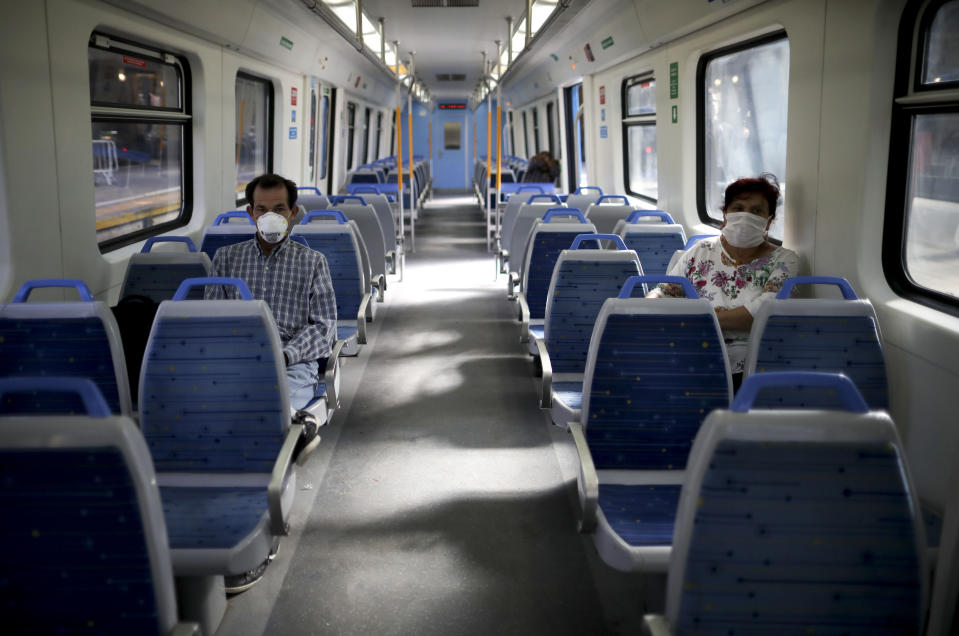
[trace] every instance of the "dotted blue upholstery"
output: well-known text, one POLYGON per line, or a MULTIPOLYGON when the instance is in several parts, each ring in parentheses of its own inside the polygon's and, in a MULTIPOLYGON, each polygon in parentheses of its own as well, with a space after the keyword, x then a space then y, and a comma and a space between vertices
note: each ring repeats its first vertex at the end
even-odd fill
POLYGON ((598 504, 611 528, 625 541, 632 546, 668 546, 672 544, 675 521, 681 490, 681 485, 638 485, 600 484, 598 504))
POLYGON ((894 445, 884 442, 823 444, 804 442, 745 441, 725 439, 718 443, 702 482, 680 595, 677 634, 846 634, 853 635, 919 634, 921 606, 920 567, 903 463, 894 445))
POLYGON ((524 287, 525 296, 529 310, 530 319, 542 319, 545 315, 549 288, 555 266, 561 252, 570 248, 574 238, 579 234, 588 231, 585 226, 580 231, 550 231, 547 224, 539 226, 533 233, 530 257, 528 262, 524 287))
MULTIPOLYGON (((131 295, 140 295, 149 297, 156 303, 172 299, 181 282, 188 278, 210 276, 210 270, 203 262, 185 263, 139 263, 132 259, 128 267, 125 284, 120 294, 121 298, 131 295)), ((190 289, 187 298, 191 300, 202 300, 204 296, 204 289, 201 285, 190 289)))
POLYGON ((594 261, 561 259, 556 268, 556 280, 546 325, 546 344, 554 373, 573 372, 583 373, 585 367, 589 344, 596 318, 605 299, 617 296, 627 278, 641 273, 637 261, 594 261))
MULTIPOLYGON (((112 413, 121 413, 120 393, 108 335, 102 319, 96 315, 80 318, 58 317, 16 317, 0 318, 0 376, 46 376, 50 375, 89 378, 99 387, 112 413)), ((12 398, 7 405, 11 412, 58 413, 84 413, 84 409, 75 409, 76 399, 44 393, 41 401, 37 402, 24 395, 12 398)))
POLYGON ((254 530, 258 524, 268 518, 267 489, 260 487, 197 488, 185 487, 160 487, 160 494, 168 530, 171 549, 229 548, 237 544, 254 530))
POLYGON ((305 231, 298 234, 306 239, 309 247, 325 255, 333 284, 337 308, 338 319, 354 319, 358 314, 364 291, 359 263, 360 257, 357 251, 357 245, 350 230, 344 226, 343 231, 317 233, 305 231))
POLYGON ((636 251, 642 264, 644 272, 649 275, 662 275, 666 274, 668 264, 675 251, 683 249, 685 242, 681 232, 664 233, 642 232, 631 232, 627 230, 623 236, 624 242, 628 248, 636 251))
POLYGON ((704 418, 712 409, 729 407, 725 357, 712 317, 704 314, 674 315, 648 314, 611 314, 608 319, 599 344, 592 378, 586 436, 596 469, 684 469, 692 442, 704 418))
MULTIPOLYGON (((884 357, 875 318, 870 316, 792 315, 770 315, 759 342, 755 368, 756 372, 787 371, 807 371, 840 372, 851 378, 871 409, 888 409, 888 388, 884 357)), ((820 408, 839 408, 840 403, 833 392, 810 388, 791 387, 782 391, 767 389, 761 392, 755 403, 756 408, 782 408, 797 407, 820 408)))
POLYGON ((245 226, 241 231, 233 231, 220 233, 215 230, 215 228, 226 226, 213 226, 207 229, 203 236, 200 248, 200 251, 207 254, 212 261, 216 252, 219 248, 248 240, 254 237, 256 230, 253 225, 245 226))
POLYGON ((140 396, 142 428, 158 471, 221 472, 271 472, 284 437, 286 414, 282 397, 286 389, 285 377, 278 377, 269 330, 272 326, 260 316, 228 316, 164 317, 161 305, 146 352, 140 396))
POLYGON ((81 449, 0 450, 0 508, 5 516, 0 526, 0 539, 6 547, 0 557, 0 617, 6 634, 85 634, 122 635, 163 633, 137 492, 120 450, 110 446, 81 449))

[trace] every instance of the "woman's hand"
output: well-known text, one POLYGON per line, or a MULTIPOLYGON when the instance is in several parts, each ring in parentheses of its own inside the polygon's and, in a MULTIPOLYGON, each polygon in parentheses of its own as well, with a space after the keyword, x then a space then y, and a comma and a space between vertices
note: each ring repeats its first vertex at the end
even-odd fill
POLYGON ((753 318, 749 312, 743 305, 734 309, 730 309, 723 307, 715 307, 714 310, 722 330, 728 330, 747 331, 751 329, 753 318))

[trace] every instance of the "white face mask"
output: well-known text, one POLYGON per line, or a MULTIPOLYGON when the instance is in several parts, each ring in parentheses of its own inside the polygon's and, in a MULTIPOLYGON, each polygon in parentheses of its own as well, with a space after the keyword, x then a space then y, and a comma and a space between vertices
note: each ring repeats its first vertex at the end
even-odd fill
POLYGON ((285 217, 277 213, 271 211, 266 213, 259 217, 256 223, 259 235, 268 243, 273 244, 280 242, 285 235, 288 227, 288 222, 285 217))
POLYGON ((724 226, 721 231, 722 235, 729 244, 735 247, 744 248, 759 246, 764 240, 768 219, 748 212, 733 212, 726 214, 724 226))

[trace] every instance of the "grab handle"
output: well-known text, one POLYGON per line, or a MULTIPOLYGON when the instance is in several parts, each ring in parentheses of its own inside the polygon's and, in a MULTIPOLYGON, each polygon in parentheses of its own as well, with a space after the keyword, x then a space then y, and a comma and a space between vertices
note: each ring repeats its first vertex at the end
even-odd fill
POLYGON ((317 196, 322 196, 322 194, 319 190, 318 188, 311 186, 299 186, 297 191, 312 190, 317 196))
POLYGON ((536 194, 532 196, 527 200, 527 204, 532 204, 536 200, 541 199, 545 199, 549 201, 561 204, 562 202, 557 195, 553 194, 536 194))
POLYGON ((337 205, 343 203, 347 201, 352 200, 358 201, 362 205, 367 205, 366 201, 360 196, 350 195, 332 195, 328 197, 328 199, 331 205, 337 205))
POLYGON ((246 211, 229 211, 217 215, 213 224, 215 226, 228 223, 230 218, 246 218, 251 226, 256 224, 246 211))
POLYGON ((674 219, 667 212, 660 210, 635 210, 630 213, 625 222, 632 224, 637 222, 639 218, 646 217, 655 217, 661 219, 663 223, 671 224, 675 224, 674 219))
POLYGON ((576 236, 573 241, 570 248, 572 250, 579 249, 580 244, 585 240, 612 240, 616 245, 618 250, 628 250, 621 236, 614 234, 584 233, 576 236))
POLYGON ((699 296, 692 284, 687 278, 680 276, 650 275, 643 275, 641 276, 632 276, 626 280, 623 287, 620 292, 618 298, 630 298, 633 290, 636 284, 657 284, 661 283, 672 284, 676 284, 681 286, 689 299, 698 299, 699 296))
POLYGON ((587 220, 586 219, 580 210, 573 208, 564 208, 551 208, 543 215, 542 219, 544 223, 549 223, 555 216, 572 216, 579 220, 580 223, 586 224, 587 220))
POLYGON ((25 376, 21 377, 10 377, 0 378, 0 399, 8 393, 32 391, 55 392, 69 392, 77 394, 83 402, 89 416, 102 418, 111 416, 110 410, 101 392, 91 379, 83 377, 68 377, 54 376, 34 377, 25 376))
POLYGON ((706 234, 697 234, 689 237, 683 249, 688 250, 697 242, 704 239, 711 238, 718 235, 706 234))
POLYGON ((735 412, 745 412, 751 409, 759 392, 764 388, 789 386, 794 387, 800 385, 835 389, 846 410, 855 413, 866 413, 869 409, 863 397, 851 379, 840 373, 810 372, 766 372, 752 375, 744 380, 729 409, 735 412))
POLYGON ((600 187, 592 186, 582 186, 577 188, 573 194, 583 194, 585 190, 593 190, 598 191, 601 197, 603 196, 603 192, 600 187))
POLYGON ((167 237, 157 236, 148 239, 141 250, 141 253, 149 253, 151 250, 154 244, 164 242, 173 242, 184 243, 187 247, 189 252, 196 252, 197 249, 194 243, 189 237, 183 236, 171 236, 167 237))
POLYGON ((528 192, 534 192, 540 194, 544 194, 544 190, 543 190, 542 186, 534 185, 523 185, 518 189, 517 193, 528 192))
POLYGON ((180 284, 172 299, 174 301, 179 301, 186 300, 190 289, 195 286, 219 284, 220 285, 232 285, 237 288, 243 300, 253 300, 254 298, 247 285, 242 279, 231 277, 197 277, 186 279, 180 284))
POLYGON ((841 277, 819 276, 798 276, 789 278, 784 282, 782 287, 776 297, 778 299, 788 299, 794 287, 799 284, 829 284, 838 286, 845 300, 857 300, 858 298, 849 282, 845 279, 841 277))
POLYGON ((31 292, 35 289, 40 288, 63 287, 72 287, 76 289, 82 301, 94 301, 93 297, 87 286, 82 280, 74 279, 39 279, 25 282, 20 288, 13 299, 12 303, 25 303, 31 292))
POLYGON ((305 225, 309 223, 314 219, 319 218, 332 218, 337 220, 338 224, 344 224, 349 221, 343 212, 339 210, 334 210, 328 209, 326 210, 312 210, 305 214, 303 219, 301 220, 300 225, 305 225))
POLYGON ((617 199, 621 200, 624 205, 629 205, 629 201, 626 196, 622 195, 604 195, 599 197, 595 204, 598 205, 608 200, 615 200, 617 199))

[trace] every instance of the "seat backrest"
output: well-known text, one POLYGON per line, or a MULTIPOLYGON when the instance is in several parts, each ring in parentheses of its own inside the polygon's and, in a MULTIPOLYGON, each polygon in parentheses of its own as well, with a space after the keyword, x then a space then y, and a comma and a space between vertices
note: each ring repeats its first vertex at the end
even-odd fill
MULTIPOLYGON (((213 272, 209 254, 198 252, 189 237, 154 237, 148 239, 140 253, 131 255, 120 291, 120 298, 135 295, 147 296, 156 303, 171 299, 182 281, 188 278, 208 276, 213 272), (152 252, 152 247, 158 242, 168 242, 174 239, 185 239, 189 252, 152 252)), ((196 288, 191 299, 202 299, 203 289, 196 288)))
POLYGON ((633 210, 626 197, 619 195, 604 195, 586 209, 586 218, 595 225, 599 233, 614 233, 617 222, 627 218, 633 210), (606 201, 619 201, 619 203, 610 203, 606 201))
MULTIPOLYGON (((140 377, 140 422, 158 472, 223 473, 269 473, 272 469, 289 424, 290 410, 282 348, 276 324, 266 301, 252 299, 244 284, 244 300, 171 300, 160 303, 147 346, 140 377)), ((240 279, 199 279, 203 281, 236 281, 240 279)))
POLYGON ((584 233, 595 233, 595 228, 583 220, 578 222, 562 221, 539 222, 532 228, 522 274, 522 287, 529 310, 529 319, 542 319, 545 315, 549 288, 556 262, 561 252, 568 249, 577 235, 584 233))
POLYGON ((217 216, 213 224, 204 229, 201 241, 200 251, 207 254, 212 261, 217 250, 222 247, 244 241, 254 237, 256 231, 256 227, 253 221, 245 211, 230 211, 217 216))
POLYGON ((380 225, 387 251, 393 251, 396 247, 396 227, 393 213, 386 194, 371 190, 380 188, 374 185, 355 185, 350 188, 350 193, 360 195, 365 202, 373 207, 380 225))
MULTIPOLYGON (((66 280, 47 280, 26 282, 13 302, 0 305, 0 377, 53 375, 90 378, 103 394, 113 414, 133 415, 125 360, 120 333, 113 314, 102 301, 94 301, 83 282, 66 280), (26 302, 31 290, 41 286, 74 287, 81 291, 81 301, 53 302, 26 302)), ((16 412, 67 413, 73 411, 73 402, 65 397, 65 401, 46 400, 34 403, 28 400, 16 405, 16 412)))
MULTIPOLYGON (((364 275, 360 246, 354 228, 342 213, 336 222, 316 222, 308 215, 302 224, 294 225, 292 233, 303 237, 311 248, 324 254, 329 268, 336 299, 338 321, 351 320, 356 319, 364 294, 369 292, 369 283, 368 274, 364 275)), ((328 215, 338 211, 327 211, 328 215)))
POLYGON ((358 169, 349 176, 348 182, 353 183, 381 183, 381 174, 376 170, 358 169))
POLYGON ((164 517, 149 451, 135 423, 127 416, 94 416, 82 414, 67 416, 8 416, 0 418, 0 505, 5 519, 0 526, 0 538, 8 547, 0 557, 0 569, 3 573, 4 626, 7 632, 47 634, 93 632, 100 634, 168 634, 176 623, 177 615, 171 560, 164 517))
POLYGON ((631 250, 625 250, 565 249, 559 255, 550 281, 545 312, 545 340, 554 373, 583 373, 595 321, 603 304, 607 299, 616 297, 629 277, 643 274, 637 255, 631 250))
POLYGON ((541 218, 548 211, 556 207, 561 207, 561 204, 554 202, 544 202, 539 201, 532 203, 524 203, 519 210, 514 221, 512 231, 508 238, 506 234, 502 235, 503 244, 508 245, 510 270, 520 272, 524 262, 530 232, 537 219, 541 218))
POLYGON ((659 275, 666 274, 670 260, 676 251, 683 249, 686 241, 685 233, 682 226, 678 224, 670 224, 628 223, 621 226, 617 232, 623 239, 627 247, 636 251, 646 273, 659 275))
POLYGON ((667 616, 676 633, 719 634, 736 633, 775 634, 789 626, 788 633, 920 634, 926 595, 925 543, 917 498, 896 429, 888 414, 880 411, 814 410, 737 410, 742 394, 762 374, 745 379, 732 410, 713 410, 696 436, 677 514, 667 590, 667 616))
POLYGON ((569 195, 566 201, 567 206, 579 209, 585 212, 592 204, 596 203, 603 194, 602 190, 597 187, 586 187, 577 189, 577 191, 569 195))
POLYGON ((354 222, 368 254, 370 270, 373 276, 386 274, 386 263, 385 256, 387 251, 386 242, 378 216, 373 206, 367 203, 364 198, 359 196, 347 195, 331 199, 331 204, 341 211, 350 221, 354 222))
MULTIPOLYGON (((795 277, 786 281, 777 297, 763 303, 754 319, 750 335, 750 348, 746 358, 745 375, 774 371, 818 371, 842 373, 851 378, 872 409, 889 409, 888 381, 879 321, 869 300, 857 299, 849 287, 852 298, 839 300, 820 298, 788 298, 795 281, 806 281, 809 277, 795 277)), ((811 389, 805 391, 765 392, 757 402, 758 406, 787 408, 796 406, 828 408, 836 405, 835 396, 829 392, 811 389)))
POLYGON ((511 194, 508 199, 501 220, 501 235, 503 246, 508 245, 519 209, 533 196, 537 194, 541 194, 542 187, 526 184, 520 187, 521 189, 525 188, 527 190, 511 194), (530 191, 535 187, 537 191, 530 191))
POLYGON ((605 300, 597 318, 590 343, 584 377, 582 422, 596 469, 679 470, 685 468, 691 444, 705 416, 714 409, 728 407, 731 395, 731 379, 723 339, 714 311, 707 300, 696 298, 676 299, 614 298, 605 300))
POLYGON ((320 210, 329 208, 329 198, 325 195, 301 190, 298 195, 296 204, 300 206, 307 212, 314 210, 320 210))

